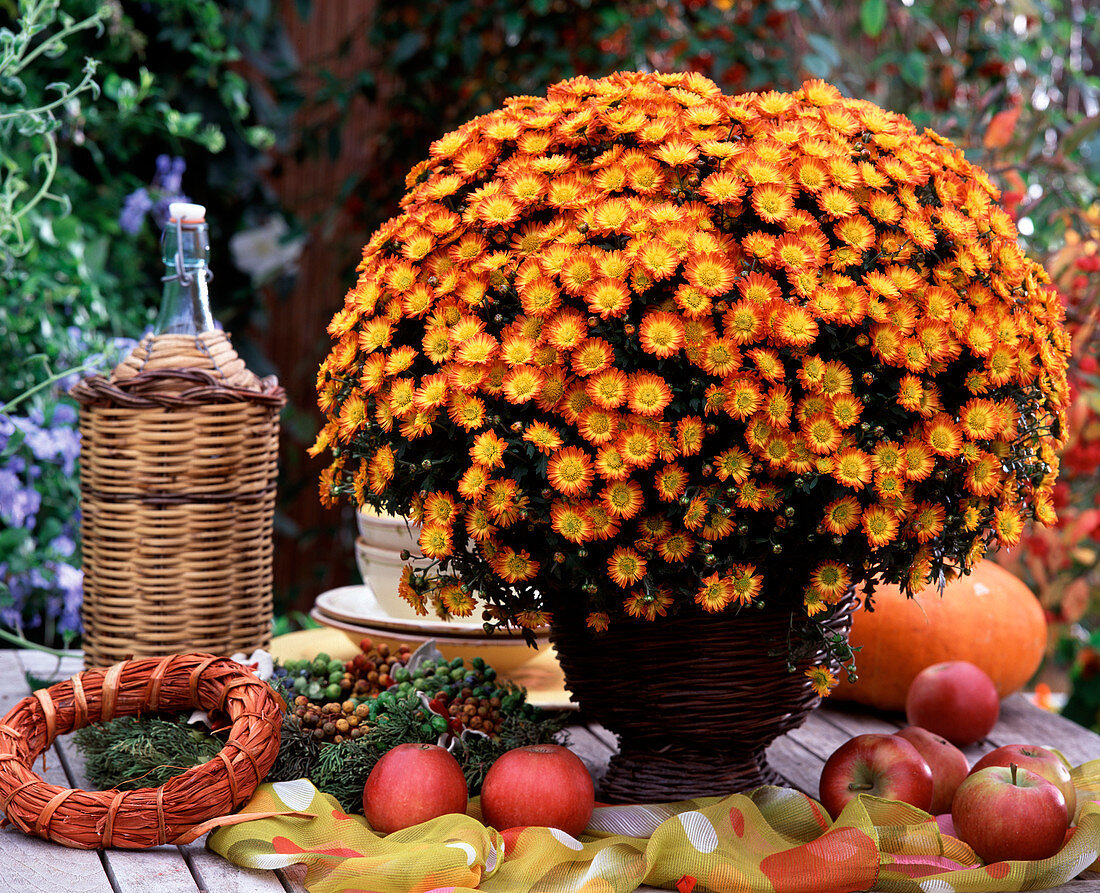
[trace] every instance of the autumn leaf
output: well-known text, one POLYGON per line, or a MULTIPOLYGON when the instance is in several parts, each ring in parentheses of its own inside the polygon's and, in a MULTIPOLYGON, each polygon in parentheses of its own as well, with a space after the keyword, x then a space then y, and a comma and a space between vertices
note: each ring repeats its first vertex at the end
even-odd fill
POLYGON ((982 144, 987 148, 1004 148, 1010 141, 1021 111, 1021 105, 1017 104, 1002 110, 994 115, 986 132, 982 144))

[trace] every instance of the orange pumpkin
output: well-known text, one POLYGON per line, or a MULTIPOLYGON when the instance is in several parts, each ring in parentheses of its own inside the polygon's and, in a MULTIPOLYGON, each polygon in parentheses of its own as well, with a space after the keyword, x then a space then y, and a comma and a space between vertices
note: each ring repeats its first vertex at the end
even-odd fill
POLYGON ((858 681, 850 685, 843 675, 832 697, 859 702, 884 710, 903 710, 909 685, 922 668, 947 660, 967 660, 982 668, 992 678, 1002 698, 1020 689, 1037 671, 1047 643, 1047 628, 1043 611, 1035 595, 1019 578, 992 561, 982 561, 968 574, 947 584, 942 597, 933 585, 908 599, 895 585, 876 587, 873 612, 858 610, 854 617, 850 639, 852 646, 862 646, 856 655, 858 681))

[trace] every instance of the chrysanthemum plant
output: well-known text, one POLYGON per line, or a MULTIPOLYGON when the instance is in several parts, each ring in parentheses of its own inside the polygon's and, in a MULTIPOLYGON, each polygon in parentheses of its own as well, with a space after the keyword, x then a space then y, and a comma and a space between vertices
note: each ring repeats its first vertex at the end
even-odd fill
MULTIPOLYGON (((536 628, 566 603, 599 630, 624 615, 653 619, 681 610, 738 611, 770 604, 791 608, 807 639, 853 586, 891 580, 909 591, 968 569, 989 547, 1017 543, 1026 518, 1054 521, 1051 495, 1064 423, 1068 345, 1059 304, 1043 269, 1024 255, 992 182, 947 140, 819 81, 794 92, 727 96, 701 75, 621 73, 599 80, 578 78, 553 86, 545 98, 519 97, 438 140, 409 175, 401 213, 378 229, 364 250, 357 281, 328 329, 335 343, 318 374, 319 405, 328 418, 312 450, 333 454, 319 487, 326 504, 342 498, 420 522, 420 549, 438 565, 406 577, 401 591, 418 610, 465 617, 480 608, 488 624, 536 628)), ((822 691, 834 680, 822 667, 811 677, 822 691)))

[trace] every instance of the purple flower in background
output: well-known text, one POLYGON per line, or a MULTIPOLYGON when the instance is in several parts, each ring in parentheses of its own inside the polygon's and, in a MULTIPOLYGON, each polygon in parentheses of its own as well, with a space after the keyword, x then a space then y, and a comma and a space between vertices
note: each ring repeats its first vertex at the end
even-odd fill
POLYGON ((21 616, 21 601, 15 600, 13 604, 0 607, 0 624, 11 629, 20 630, 22 621, 21 616))
POLYGON ((68 557, 74 554, 75 550, 75 542, 71 537, 66 534, 62 534, 52 540, 50 544, 51 549, 63 557, 68 557))
POLYGON ((118 219, 122 230, 132 235, 136 234, 141 230, 147 214, 153 207, 153 202, 144 186, 139 188, 127 195, 118 219))
POLYGON ((182 191, 182 176, 186 169, 186 161, 181 157, 170 157, 166 155, 159 155, 156 161, 157 172, 151 184, 158 197, 152 210, 153 219, 157 226, 162 229, 168 220, 170 203, 178 201, 190 201, 182 191))
POLYGON ((156 158, 154 175, 148 187, 140 187, 127 195, 119 215, 119 226, 126 232, 134 236, 140 231, 149 213, 158 229, 162 229, 168 218, 168 209, 171 202, 189 200, 182 190, 182 177, 187 165, 183 158, 161 154, 156 158))
POLYGON ((65 475, 72 475, 75 470, 75 462, 80 452, 79 433, 72 425, 76 420, 76 412, 70 405, 62 403, 56 406, 51 422, 59 427, 42 427, 46 424, 41 410, 35 408, 28 417, 13 417, 13 422, 25 434, 25 442, 36 459, 42 462, 51 462, 60 461, 65 475))
POLYGON ((41 495, 32 487, 24 488, 18 476, 7 468, 0 468, 0 521, 10 527, 33 527, 41 502, 41 495))
POLYGON ((83 575, 81 571, 66 563, 57 562, 57 585, 62 594, 62 602, 59 623, 59 627, 62 632, 81 632, 80 611, 83 593, 82 584, 83 575))

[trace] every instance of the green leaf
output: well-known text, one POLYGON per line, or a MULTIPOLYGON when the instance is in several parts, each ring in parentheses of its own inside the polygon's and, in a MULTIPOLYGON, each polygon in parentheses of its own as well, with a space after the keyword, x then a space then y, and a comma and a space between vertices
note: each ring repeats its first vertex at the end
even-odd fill
POLYGON ((13 431, 2 451, 0 451, 0 459, 4 459, 8 458, 16 452, 22 445, 26 436, 24 431, 20 428, 16 427, 13 431))
POLYGON ((29 538, 30 534, 25 528, 12 528, 0 530, 0 553, 14 554, 21 545, 29 538))
POLYGON ((836 68, 840 66, 841 60, 840 54, 834 42, 827 37, 817 34, 808 34, 807 41, 816 55, 822 59, 830 68, 836 68))
POLYGON ((391 52, 389 62, 393 65, 399 65, 409 60, 420 50, 424 43, 424 35, 416 31, 410 31, 405 34, 395 43, 391 52))
POLYGON ((882 32, 886 22, 887 10, 885 0, 863 0, 860 10, 860 18, 861 26, 865 34, 876 39, 882 32))
POLYGON ((918 52, 911 52, 903 56, 900 65, 900 74, 904 81, 914 86, 920 86, 926 78, 927 70, 924 56, 918 52))
POLYGON ((1058 148, 1063 155, 1071 155, 1077 151, 1081 143, 1092 136, 1100 127, 1100 117, 1094 116, 1084 119, 1072 127, 1062 138, 1058 148))

